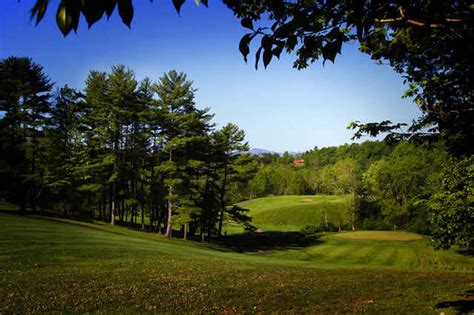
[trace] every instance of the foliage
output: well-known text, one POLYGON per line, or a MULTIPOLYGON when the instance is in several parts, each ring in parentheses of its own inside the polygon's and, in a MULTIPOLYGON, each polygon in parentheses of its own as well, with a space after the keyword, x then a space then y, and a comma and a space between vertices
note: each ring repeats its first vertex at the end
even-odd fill
POLYGON ((306 225, 302 228, 300 230, 301 233, 305 235, 312 235, 317 234, 323 232, 336 232, 338 231, 338 227, 333 224, 332 222, 328 222, 327 224, 323 222, 321 222, 319 226, 313 225, 306 225))
MULTIPOLYGON (((387 62, 396 72, 402 75, 409 86, 404 96, 413 98, 422 111, 422 116, 405 131, 398 131, 403 124, 386 121, 379 123, 352 123, 350 127, 357 129, 356 138, 365 133, 373 135, 383 132, 389 132, 389 140, 432 137, 439 133, 455 155, 472 154, 472 146, 466 145, 473 140, 473 101, 471 56, 474 48, 472 39, 474 8, 469 1, 420 1, 414 2, 400 1, 297 1, 259 1, 223 0, 241 22, 242 26, 251 31, 240 39, 239 48, 246 62, 252 41, 259 41, 255 56, 255 68, 261 61, 266 68, 274 58, 279 58, 283 51, 296 53, 295 68, 302 69, 319 60, 334 62, 337 55, 341 53, 343 44, 357 40, 360 44, 360 50, 368 54, 379 63, 387 62)), ((104 3, 90 0, 82 1, 61 1, 58 6, 56 22, 64 35, 77 28, 82 14, 90 27, 104 16, 111 17, 116 7, 124 24, 130 27, 134 11, 132 1, 112 0, 104 3)), ((41 22, 49 2, 45 0, 37 0, 31 12, 31 17, 36 19, 36 23, 41 22)), ((186 0, 172 0, 178 13, 186 0)))
MULTIPOLYGON (((368 54, 379 63, 387 63, 404 78, 409 87, 403 96, 413 98, 423 114, 404 131, 405 124, 397 123, 393 124, 388 120, 377 123, 352 122, 348 128, 357 129, 354 137, 359 138, 364 134, 375 135, 382 133, 389 133, 386 139, 393 143, 407 139, 418 141, 425 139, 442 138, 450 152, 456 156, 469 156, 473 154, 474 120, 471 58, 474 54, 473 27, 474 6, 468 1, 418 1, 414 2, 400 1, 287 1, 253 1, 225 0, 224 2, 241 21, 242 26, 249 30, 240 40, 239 49, 245 60, 249 54, 252 41, 260 40, 255 56, 255 68, 261 62, 266 67, 285 50, 289 53, 296 52, 295 68, 302 69, 319 60, 334 62, 337 55, 341 53, 343 44, 357 40, 361 51, 368 54)), ((59 3, 56 17, 57 23, 64 35, 77 28, 82 13, 90 26, 107 14, 109 18, 116 6, 123 21, 129 28, 133 15, 133 6, 131 0, 123 1, 113 0, 106 3, 89 1, 63 1, 59 3)), ((48 6, 48 0, 37 0, 30 16, 40 22, 48 6)), ((184 0, 172 0, 179 14, 184 0)), ((401 205, 400 199, 393 204, 387 207, 394 209, 401 205)), ((29 176, 29 183, 35 183, 37 176, 29 176)), ((300 190, 292 188, 293 193, 300 190)))
POLYGON ((27 58, 9 57, 0 61, 0 172, 1 180, 0 193, 20 205, 22 212, 26 210, 26 203, 30 203, 32 209, 36 210, 39 195, 43 189, 41 181, 43 170, 39 167, 42 141, 44 133, 42 126, 46 123, 48 115, 51 111, 51 105, 49 101, 52 84, 40 65, 27 58))
MULTIPOLYGON (((1 110, 3 114, 0 120, 1 154, 1 197, 19 204, 24 212, 28 206, 33 209, 49 209, 67 215, 85 215, 118 224, 136 224, 139 217, 141 230, 147 228, 171 235, 173 222, 183 230, 184 236, 207 232, 210 237, 222 231, 215 225, 222 222, 228 205, 247 197, 237 193, 253 176, 256 170, 256 163, 252 157, 240 152, 247 149, 244 132, 231 123, 217 132, 211 122, 212 116, 207 109, 199 109, 194 102, 194 89, 184 73, 169 71, 155 84, 149 77, 138 82, 133 71, 123 65, 113 66, 110 72, 91 71, 87 77, 84 91, 80 92, 65 86, 57 90, 53 98, 50 92, 52 87, 42 68, 26 58, 9 57, 1 62, 1 110)), ((235 207, 231 214, 244 220, 246 216, 235 207)))
POLYGON ((305 235, 313 235, 321 232, 318 227, 317 227, 314 225, 305 225, 305 226, 301 228, 300 233, 301 233, 305 235))
POLYGON ((415 217, 420 214, 426 214, 426 206, 422 203, 439 190, 438 184, 441 175, 439 171, 442 161, 446 158, 442 148, 426 149, 407 143, 401 143, 396 147, 392 153, 385 158, 373 164, 365 174, 364 179, 368 189, 368 193, 382 202, 382 213, 394 227, 405 226, 415 217))
POLYGON ((459 160, 451 159, 445 163, 443 171, 442 189, 431 197, 430 201, 433 212, 432 213, 431 220, 433 231, 433 241, 436 248, 447 249, 454 245, 459 245, 472 248, 474 239, 474 157, 459 160))
POLYGON ((250 42, 262 38, 256 53, 256 68, 260 60, 260 54, 265 68, 274 57, 278 58, 284 49, 288 52, 296 52, 295 68, 302 69, 320 59, 334 62, 344 43, 356 40, 360 43, 360 50, 380 63, 386 62, 398 73, 403 76, 409 87, 404 96, 413 97, 422 112, 422 116, 409 127, 407 131, 398 131, 403 124, 388 122, 363 124, 355 122, 350 126, 358 130, 356 137, 364 133, 374 135, 383 132, 390 132, 388 140, 433 137, 438 131, 452 152, 457 155, 472 154, 472 146, 468 145, 473 140, 473 110, 472 69, 470 59, 474 48, 472 39, 474 8, 469 1, 447 1, 443 2, 421 1, 416 2, 396 1, 387 2, 379 1, 306 1, 302 2, 272 1, 240 1, 229 0, 224 1, 242 21, 242 25, 252 31, 243 36, 240 43, 240 50, 246 60, 250 50, 250 42), (255 27, 252 22, 268 19, 270 28, 266 25, 255 27))
MULTIPOLYGON (((324 225, 332 223, 344 229, 350 226, 358 229, 381 230, 405 229, 411 231, 426 234, 431 234, 431 224, 428 219, 430 211, 428 201, 432 195, 440 191, 439 183, 442 179, 441 167, 443 163, 449 156, 442 142, 415 145, 406 141, 390 146, 383 142, 365 142, 360 144, 343 145, 336 147, 316 148, 302 154, 306 165, 299 167, 292 167, 288 161, 293 161, 285 157, 259 158, 260 168, 255 177, 249 184, 251 195, 259 197, 277 195, 308 194, 321 193, 325 194, 350 195, 344 207, 345 211, 339 212, 337 218, 329 214, 325 214, 324 225), (298 189, 292 189, 292 185, 299 182, 298 189)), ((257 213, 254 217, 255 222, 262 223, 257 213)), ((312 219, 307 218, 309 225, 312 219)))

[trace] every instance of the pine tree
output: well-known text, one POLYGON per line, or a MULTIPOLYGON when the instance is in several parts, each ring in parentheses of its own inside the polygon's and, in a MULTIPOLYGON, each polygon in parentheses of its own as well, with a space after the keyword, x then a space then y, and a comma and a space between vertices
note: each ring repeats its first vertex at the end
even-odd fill
POLYGON ((218 167, 220 175, 219 200, 219 218, 218 235, 222 236, 222 229, 226 207, 228 203, 227 197, 229 180, 230 175, 235 172, 234 165, 241 151, 248 151, 248 143, 244 143, 245 135, 244 131, 239 129, 237 125, 229 123, 221 129, 215 132, 213 136, 215 141, 216 153, 219 157, 218 167))
POLYGON ((174 209, 185 205, 189 208, 193 208, 192 203, 194 198, 186 198, 187 191, 193 188, 192 178, 198 172, 199 164, 192 161, 200 161, 201 145, 206 142, 211 126, 209 122, 212 116, 208 114, 208 109, 200 110, 196 108, 194 101, 194 90, 192 86, 192 82, 187 80, 186 75, 173 70, 161 77, 156 87, 161 109, 161 130, 160 139, 163 144, 162 149, 166 156, 166 161, 155 168, 165 176, 165 184, 168 190, 167 199, 167 219, 165 235, 171 238, 174 209))
POLYGON ((50 201, 54 201, 58 202, 64 214, 69 214, 71 210, 76 210, 80 208, 80 197, 77 193, 77 189, 79 184, 76 174, 76 168, 80 157, 78 154, 81 144, 81 139, 79 131, 80 117, 81 113, 80 109, 83 104, 82 96, 80 93, 66 85, 57 91, 49 122, 45 135, 45 144, 42 150, 44 177, 45 184, 48 189, 50 201))
POLYGON ((42 175, 39 171, 38 164, 38 150, 46 122, 46 118, 50 110, 50 101, 52 85, 49 78, 44 73, 42 67, 28 58, 9 57, 0 62, 0 112, 4 113, 0 121, 0 136, 2 145, 0 150, 1 160, 2 183, 6 184, 10 187, 3 187, 4 190, 9 190, 13 201, 19 203, 22 212, 26 211, 26 206, 28 199, 34 212, 37 207, 37 200, 42 191, 42 175))

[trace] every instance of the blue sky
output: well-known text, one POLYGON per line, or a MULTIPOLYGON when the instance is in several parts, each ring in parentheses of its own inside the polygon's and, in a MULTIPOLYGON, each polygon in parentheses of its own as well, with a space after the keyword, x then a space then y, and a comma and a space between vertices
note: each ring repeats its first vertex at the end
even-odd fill
POLYGON ((317 63, 305 70, 296 70, 292 68, 293 55, 282 55, 281 59, 273 61, 266 70, 262 67, 257 72, 253 65, 253 53, 247 65, 238 51, 239 40, 246 31, 228 9, 219 0, 210 1, 210 7, 196 6, 195 2, 188 0, 183 7, 179 17, 170 1, 135 1, 135 16, 130 30, 122 24, 116 12, 109 21, 101 20, 88 31, 86 21, 82 20, 77 34, 72 33, 65 39, 55 25, 54 13, 58 1, 53 1, 43 22, 37 27, 30 21, 28 12, 34 0, 0 0, 0 59, 11 55, 32 57, 35 62, 44 66, 46 72, 58 86, 66 84, 81 89, 90 69, 109 70, 112 65, 124 64, 134 70, 138 79, 148 76, 156 81, 166 71, 173 69, 187 73, 197 89, 196 102, 199 107, 210 107, 218 127, 231 121, 245 130, 251 146, 277 151, 302 151, 318 147, 337 145, 351 142, 352 131, 345 129, 349 122, 355 120, 368 122, 388 119, 397 122, 409 122, 421 114, 410 100, 400 98, 404 90, 401 77, 388 67, 377 65, 368 56, 358 52, 356 45, 345 45, 335 64, 328 62, 324 65, 317 63))

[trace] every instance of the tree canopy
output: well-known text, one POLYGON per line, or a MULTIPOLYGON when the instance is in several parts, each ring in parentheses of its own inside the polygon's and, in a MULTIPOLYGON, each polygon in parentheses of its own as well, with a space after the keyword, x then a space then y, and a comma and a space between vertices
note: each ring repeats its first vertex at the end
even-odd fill
MULTIPOLYGON (((468 0, 455 1, 425 0, 416 1, 322 0, 295 1, 275 0, 223 0, 248 31, 241 39, 238 47, 247 63, 251 49, 255 47, 255 68, 262 64, 265 68, 284 51, 295 55, 294 68, 303 69, 318 61, 335 62, 345 43, 358 42, 360 50, 379 63, 388 65, 403 77, 408 88, 403 96, 412 98, 423 114, 409 125, 388 121, 363 123, 355 121, 348 126, 356 130, 354 138, 387 132, 390 141, 442 138, 451 154, 458 157, 471 156, 474 152, 474 95, 472 66, 474 26, 474 5, 468 0)), ((181 146, 188 142, 187 136, 169 141, 161 130, 148 130, 148 125, 141 127, 139 114, 145 108, 155 108, 155 117, 162 117, 160 106, 150 106, 152 91, 145 81, 140 84, 140 92, 136 91, 138 84, 128 70, 116 68, 110 77, 104 73, 91 73, 86 91, 86 101, 91 107, 84 113, 83 134, 90 146, 90 164, 84 165, 83 170, 87 170, 87 182, 79 188, 94 194, 98 204, 108 204, 113 218, 115 207, 130 208, 131 215, 136 212, 142 194, 136 186, 145 180, 131 176, 130 194, 125 196, 119 188, 126 186, 127 172, 135 175, 140 168, 151 171, 161 199, 168 186, 168 201, 173 200, 171 186, 183 185, 171 172, 176 169, 173 145, 181 146), (154 141, 160 144, 159 151, 151 151, 150 157, 167 165, 163 153, 168 153, 169 170, 148 168, 138 155, 130 159, 129 154, 140 140, 140 135, 148 132, 160 134, 154 141), (130 151, 122 150, 122 139, 127 139, 130 151), (89 126, 88 117, 91 113, 94 118, 89 126), (155 171, 163 176, 154 179, 155 171)), ((14 167, 6 166, 7 173, 15 179, 16 170, 21 169, 21 191, 26 191, 31 204, 35 209, 35 198, 42 190, 40 178, 48 174, 48 169, 38 169, 36 161, 42 160, 40 136, 46 112, 43 101, 51 88, 45 81, 44 88, 28 97, 22 95, 11 104, 24 106, 20 116, 12 112, 7 114, 23 126, 24 138, 12 138, 12 144, 26 162, 14 167)), ((60 0, 57 7, 56 22, 64 37, 78 29, 81 14, 90 26, 117 11, 124 24, 130 27, 134 16, 134 4, 132 0, 60 0)), ((186 225, 195 209, 194 204, 210 202, 218 214, 212 218, 223 222, 222 194, 227 190, 227 171, 233 170, 228 158, 217 163, 212 175, 222 180, 202 183, 185 182, 187 190, 198 186, 203 192, 203 198, 190 203, 183 198, 183 208, 180 223, 186 225)), ((453 227, 457 230, 472 215, 464 208, 472 202, 468 197, 463 204, 446 202, 449 198, 469 192, 445 185, 445 196, 432 202, 435 218, 431 221, 440 227, 439 231, 453 227)), ((263 191, 271 190, 282 191, 281 182, 276 187, 269 178, 281 176, 288 182, 284 190, 295 191, 306 190, 307 183, 299 173, 290 181, 288 176, 282 174, 290 173, 287 165, 270 168, 264 167, 254 182, 265 183, 263 191)), ((70 112, 69 104, 76 95, 65 90, 58 100, 57 123, 61 124, 61 114, 70 112)), ((31 18, 40 23, 51 1, 37 0, 31 11, 31 18)), ((182 160, 182 167, 188 166, 205 178, 211 176, 198 166, 200 159, 182 160)), ((370 172, 381 183, 390 163, 381 162, 370 172)), ((464 234, 441 241, 442 247, 468 240, 464 234)), ((205 212, 193 217, 199 226, 212 226, 205 212)), ((472 158, 453 162, 452 170, 472 166, 472 158)), ((472 187, 472 176, 457 178, 464 187, 472 187)), ((421 191, 413 195, 402 194, 403 198, 425 199, 421 191)), ((172 0, 178 14, 186 0, 172 0)), ((372 185, 375 191, 386 197, 382 190, 388 185, 372 185)), ((15 124, 10 124, 4 129, 15 132, 15 124)), ((448 182, 450 172, 448 167, 443 178, 448 182)), ((58 187, 68 181, 51 181, 58 187)), ((208 5, 208 1, 195 0, 197 4, 208 5)), ((393 170, 404 176, 403 168, 393 170)), ((211 153, 214 140, 208 139, 211 153)), ((158 219, 171 218, 172 212, 158 219)), ((10 78, 1 78, 12 84, 10 78)), ((66 123, 75 124, 74 118, 66 123)))
MULTIPOLYGON (((255 67, 262 63, 266 68, 274 58, 279 58, 283 51, 296 53, 294 68, 302 69, 319 60, 334 62, 344 43, 358 41, 362 52, 368 53, 375 61, 389 64, 395 71, 403 76, 409 87, 404 96, 413 97, 423 114, 405 130, 400 130, 407 125, 388 121, 372 123, 352 122, 350 127, 357 130, 354 137, 360 137, 365 134, 374 135, 388 131, 388 140, 415 139, 442 135, 451 151, 457 155, 472 154, 474 149, 468 143, 472 142, 474 137, 472 66, 470 56, 474 55, 473 34, 473 19, 474 7, 470 1, 379 1, 357 0, 320 1, 248 0, 222 0, 250 32, 241 38, 239 48, 246 62, 250 52, 251 42, 258 41, 255 56, 255 67)), ((89 27, 104 17, 110 17, 116 9, 124 24, 130 27, 134 16, 133 0, 83 1, 61 0, 57 6, 56 20, 58 27, 66 37, 72 30, 77 31, 81 14, 85 17, 89 27)), ((42 20, 49 5, 48 0, 37 0, 31 11, 31 17, 38 23, 42 20)), ((186 0, 171 0, 178 14, 186 0)), ((208 5, 208 1, 195 0, 197 4, 208 5)))

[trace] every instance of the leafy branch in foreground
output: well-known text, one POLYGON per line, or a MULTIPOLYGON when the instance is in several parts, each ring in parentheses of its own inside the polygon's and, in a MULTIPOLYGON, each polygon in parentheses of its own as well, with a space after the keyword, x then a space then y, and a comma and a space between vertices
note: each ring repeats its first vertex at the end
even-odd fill
MULTIPOLYGON (((472 66, 471 57, 474 53, 473 37, 474 27, 474 7, 470 1, 388 1, 324 1, 314 0, 297 2, 280 0, 223 0, 241 22, 242 26, 252 31, 242 37, 239 44, 239 49, 246 62, 251 51, 252 42, 257 42, 255 57, 255 68, 262 62, 265 68, 284 51, 296 54, 295 68, 302 69, 319 60, 335 62, 336 56, 341 53, 344 43, 356 41, 360 44, 360 50, 378 62, 388 64, 404 78, 409 87, 404 96, 413 98, 423 114, 411 126, 409 132, 416 133, 427 127, 440 134, 454 155, 468 155, 474 153, 474 147, 467 144, 474 142, 474 91, 472 87, 472 66)), ((56 23, 64 35, 77 30, 81 14, 85 17, 89 27, 104 17, 110 18, 116 8, 124 24, 130 27, 134 16, 133 0, 110 0, 104 1, 80 0, 61 0, 57 8, 56 23)), ((43 19, 47 8, 50 4, 48 0, 37 0, 31 11, 31 17, 38 23, 43 19)), ((171 0, 179 15, 185 0, 171 0)), ((196 0, 196 4, 203 3, 206 7, 209 2, 196 0)))

